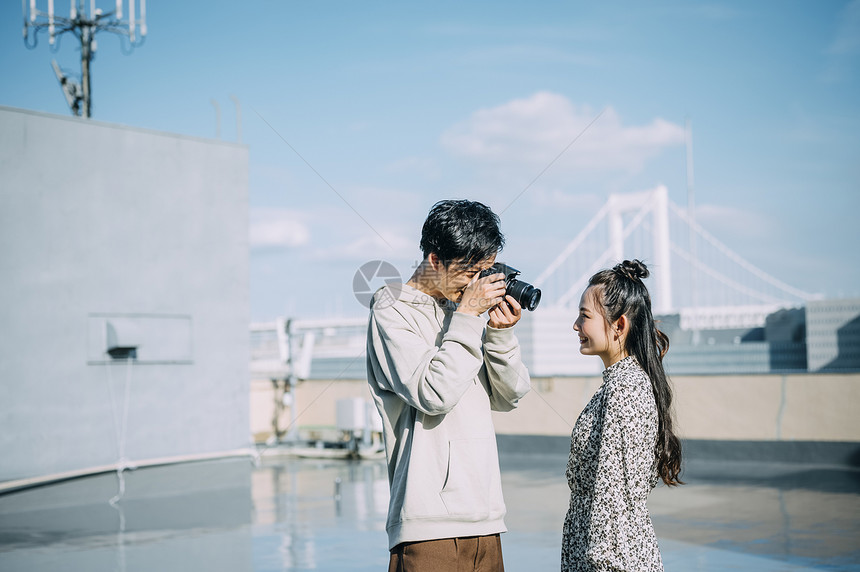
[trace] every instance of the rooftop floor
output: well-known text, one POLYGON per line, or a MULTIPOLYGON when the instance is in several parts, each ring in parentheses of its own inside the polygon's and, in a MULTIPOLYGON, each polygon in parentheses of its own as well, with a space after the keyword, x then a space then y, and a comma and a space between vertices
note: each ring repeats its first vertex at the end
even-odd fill
MULTIPOLYGON (((374 461, 303 460, 269 455, 257 467, 247 460, 227 460, 148 468, 124 473, 125 494, 114 506, 109 502, 118 492, 117 474, 107 474, 11 493, 0 497, 0 571, 181 570, 277 571, 290 570, 346 571, 377 571, 387 569, 387 542, 384 530, 388 493, 384 462, 374 461)), ((687 485, 672 489, 660 485, 650 496, 649 505, 667 571, 741 570, 745 571, 860 570, 860 471, 838 467, 698 461, 687 464, 684 475, 687 485)), ((502 465, 509 532, 503 536, 506 570, 558 570, 561 530, 569 493, 564 479, 565 457, 504 453, 502 465)))

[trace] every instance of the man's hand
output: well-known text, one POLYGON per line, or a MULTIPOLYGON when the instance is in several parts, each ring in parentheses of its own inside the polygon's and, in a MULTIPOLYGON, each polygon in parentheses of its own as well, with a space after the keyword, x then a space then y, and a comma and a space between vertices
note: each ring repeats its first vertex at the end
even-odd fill
POLYGON ((505 282, 505 275, 501 273, 497 273, 486 277, 480 278, 480 274, 477 274, 466 287, 463 292, 457 311, 477 316, 494 307, 504 300, 506 287, 505 282))
POLYGON ((489 320, 488 325, 493 328, 500 329, 511 327, 517 323, 521 317, 522 313, 522 309, 519 303, 512 296, 508 295, 502 302, 489 311, 489 320))

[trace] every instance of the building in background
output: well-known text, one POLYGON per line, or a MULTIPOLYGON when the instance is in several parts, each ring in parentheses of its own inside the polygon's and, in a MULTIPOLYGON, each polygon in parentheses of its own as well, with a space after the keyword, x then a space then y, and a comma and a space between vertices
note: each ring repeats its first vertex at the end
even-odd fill
MULTIPOLYGON (((812 301, 805 307, 776 309, 768 313, 749 308, 737 308, 734 314, 721 308, 708 318, 704 312, 697 312, 695 321, 681 313, 656 316, 658 327, 670 337, 670 350, 666 357, 667 370, 674 375, 805 373, 851 373, 860 371, 860 298, 812 301)), ((366 319, 301 320, 292 322, 293 355, 303 361, 298 378, 315 380, 360 379, 365 377, 365 359, 366 319)), ((600 360, 578 354, 578 339, 572 328, 576 315, 571 312, 538 308, 534 313, 525 312, 516 330, 527 366, 534 377, 599 375, 603 368, 600 360)), ((278 354, 276 333, 287 321, 254 325, 252 340, 252 371, 257 363, 257 378, 265 379, 268 373, 258 369, 265 360, 283 361, 278 354)))
POLYGON ((853 371, 860 369, 860 299, 823 300, 810 303, 806 309, 806 321, 808 356, 808 366, 811 371, 826 371, 830 372, 853 371))
POLYGON ((226 454, 249 446, 248 323, 248 148, 239 145, 0 107, 0 296, 4 301, 0 313, 4 342, 0 348, 0 481, 226 454))

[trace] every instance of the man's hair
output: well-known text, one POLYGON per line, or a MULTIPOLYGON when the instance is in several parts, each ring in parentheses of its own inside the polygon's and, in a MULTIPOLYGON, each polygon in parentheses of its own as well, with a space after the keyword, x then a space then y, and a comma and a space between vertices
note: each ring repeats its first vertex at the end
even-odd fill
POLYGON ((420 246, 425 259, 434 252, 446 266, 455 260, 461 260, 468 264, 476 263, 495 255, 504 247, 504 237, 500 228, 500 219, 490 208, 479 202, 462 199, 439 201, 432 207, 423 226, 420 246))

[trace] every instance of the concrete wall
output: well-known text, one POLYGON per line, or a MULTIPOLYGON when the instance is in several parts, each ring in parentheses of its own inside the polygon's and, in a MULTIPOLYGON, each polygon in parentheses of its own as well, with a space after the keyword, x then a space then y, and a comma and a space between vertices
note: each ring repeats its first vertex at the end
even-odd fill
MULTIPOLYGON (((680 376, 673 378, 677 428, 680 436, 685 439, 724 441, 811 441, 860 442, 860 418, 855 409, 860 400, 860 374, 789 374, 785 375, 708 376, 680 376)), ((578 415, 602 382, 600 376, 561 378, 533 378, 533 391, 525 396, 516 410, 508 413, 493 413, 496 430, 498 434, 562 436, 569 435, 578 415)), ((298 426, 305 429, 335 424, 335 400, 345 397, 369 397, 369 391, 364 380, 302 381, 297 390, 298 426)), ((264 436, 271 419, 271 393, 263 382, 256 387, 256 407, 251 416, 258 435, 264 436)))
POLYGON ((51 474, 116 463, 121 455, 131 461, 211 453, 244 447, 249 444, 248 327, 248 150, 242 146, 0 107, 0 288, 0 329, 0 481, 51 474), (111 334, 121 344, 138 345, 138 361, 113 360, 105 353, 111 334))
MULTIPOLYGON (((365 380, 311 380, 298 383, 296 391, 297 426, 304 438, 324 438, 330 435, 336 424, 336 404, 339 399, 360 398, 371 400, 369 389, 365 380)), ((250 416, 252 433, 256 442, 263 442, 273 434, 272 420, 275 410, 275 395, 271 381, 265 380, 252 380, 251 385, 250 416)), ((291 420, 289 407, 285 407, 278 418, 279 430, 284 431, 289 427, 291 420)))
MULTIPOLYGON (((677 428, 680 436, 689 439, 735 440, 765 440, 860 441, 860 417, 856 413, 856 405, 860 400, 860 374, 789 374, 791 375, 677 376, 672 379, 674 390, 677 428)), ((495 414, 495 422, 498 433, 559 435, 569 434, 579 413, 599 386, 601 377, 577 378, 539 378, 534 381, 534 390, 523 399, 519 408, 510 414, 495 414)))

